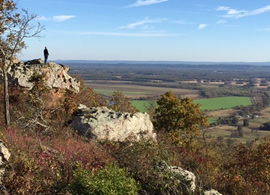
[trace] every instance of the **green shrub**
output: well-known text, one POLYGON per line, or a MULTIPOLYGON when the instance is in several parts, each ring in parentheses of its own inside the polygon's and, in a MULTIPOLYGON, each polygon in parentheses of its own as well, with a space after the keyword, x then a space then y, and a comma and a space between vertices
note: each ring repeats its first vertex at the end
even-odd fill
POLYGON ((131 194, 129 195, 137 194, 138 188, 139 186, 133 178, 129 177, 129 173, 128 173, 127 169, 122 169, 115 165, 108 165, 104 167, 106 168, 100 170, 99 172, 95 174, 91 171, 86 169, 78 169, 75 173, 75 182, 71 184, 71 189, 74 194, 87 194, 103 195, 131 194))
POLYGON ((155 143, 147 141, 143 141, 135 143, 129 144, 121 144, 118 148, 114 150, 113 155, 117 160, 121 167, 127 167, 130 172, 132 172, 136 181, 140 182, 141 188, 139 192, 141 194, 172 194, 176 195, 184 194, 185 186, 180 184, 178 179, 175 179, 175 175, 164 169, 163 162, 165 162, 170 165, 180 166, 180 158, 178 158, 178 151, 175 151, 176 145, 170 142, 168 134, 162 134, 162 137, 166 137, 166 143, 159 139, 158 143, 155 143))

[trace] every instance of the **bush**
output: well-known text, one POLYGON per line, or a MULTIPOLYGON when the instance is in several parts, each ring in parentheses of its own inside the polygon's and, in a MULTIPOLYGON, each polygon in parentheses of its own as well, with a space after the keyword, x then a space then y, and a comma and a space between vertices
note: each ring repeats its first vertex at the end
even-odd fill
POLYGON ((187 168, 187 166, 183 167, 181 164, 182 155, 179 153, 183 150, 175 146, 175 144, 170 141, 170 135, 167 133, 161 133, 162 141, 160 138, 157 143, 153 143, 146 141, 131 144, 120 144, 117 149, 115 146, 113 154, 121 167, 127 167, 129 171, 131 171, 137 181, 140 182, 141 186, 140 194, 185 194, 186 187, 185 183, 179 183, 179 181, 174 174, 166 170, 162 165, 164 161, 169 165, 179 166, 185 169, 187 168))
POLYGON ((243 126, 247 127, 248 125, 249 127, 249 119, 244 119, 243 122, 243 126))
POLYGON ((270 122, 268 122, 264 123, 264 124, 260 126, 260 130, 265 130, 270 131, 270 122))
POLYGON ((240 194, 253 195, 270 194, 270 163, 269 165, 270 157, 270 138, 264 138, 262 139, 255 140, 248 146, 243 144, 239 144, 233 147, 224 158, 223 167, 222 173, 216 176, 216 183, 212 186, 223 194, 230 194, 235 195, 240 194))
POLYGON ((53 139, 47 137, 43 138, 38 137, 34 138, 28 135, 24 135, 15 130, 9 129, 1 133, 2 138, 5 142, 11 154, 10 162, 5 174, 5 178, 3 179, 3 183, 10 194, 66 194, 68 189, 67 186, 74 181, 73 171, 78 167, 82 167, 89 170, 98 170, 104 167, 107 162, 112 162, 112 158, 110 156, 103 152, 93 143, 86 142, 76 136, 53 139))
POLYGON ((159 152, 158 145, 147 142, 141 141, 143 142, 133 143, 132 145, 128 145, 121 144, 117 147, 113 153, 121 167, 126 167, 133 173, 136 180, 140 182, 142 189, 142 191, 151 194, 161 194, 165 191, 166 185, 170 185, 164 181, 162 176, 161 178, 159 172, 155 169, 154 164, 155 162, 159 161, 160 156, 159 152))
POLYGON ((85 169, 78 169, 75 173, 75 182, 70 186, 74 194, 84 194, 107 195, 128 194, 132 195, 137 193, 139 186, 137 182, 133 178, 129 176, 127 169, 122 169, 115 165, 110 164, 106 166, 97 173, 95 175, 92 171, 85 169))
POLYGON ((115 91, 112 96, 110 100, 109 101, 109 108, 110 108, 116 111, 123 112, 127 112, 134 113, 138 112, 138 111, 131 103, 129 98, 125 96, 122 92, 118 91, 115 91))
POLYGON ((210 126, 207 121, 207 117, 200 109, 200 104, 194 104, 192 98, 184 98, 179 100, 177 96, 170 91, 162 95, 160 99, 157 100, 158 107, 155 111, 154 122, 154 126, 156 130, 164 130, 171 133, 175 139, 177 143, 186 147, 192 147, 194 140, 198 137, 200 133, 200 129, 210 126))

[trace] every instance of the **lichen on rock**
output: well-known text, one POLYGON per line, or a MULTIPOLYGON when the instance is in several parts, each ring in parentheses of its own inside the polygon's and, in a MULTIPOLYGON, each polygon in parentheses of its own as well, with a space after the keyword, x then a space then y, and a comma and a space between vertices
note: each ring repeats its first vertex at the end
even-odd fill
POLYGON ((103 140, 118 141, 122 142, 127 141, 139 141, 142 139, 152 140, 156 141, 156 134, 153 130, 153 125, 148 114, 146 113, 137 113, 133 114, 126 112, 117 112, 110 109, 106 107, 98 107, 88 108, 84 105, 78 105, 78 109, 73 115, 73 119, 71 125, 79 134, 85 136, 89 138, 94 138, 98 140, 103 140))
POLYGON ((50 88, 54 88, 67 89, 78 93, 80 88, 80 84, 77 79, 72 77, 68 74, 69 70, 69 67, 59 64, 52 62, 44 64, 42 59, 37 59, 29 61, 24 63, 19 61, 8 68, 8 72, 9 82, 13 85, 20 87, 24 89, 31 90, 34 84, 31 79, 34 75, 38 75, 43 76, 44 84, 50 88))

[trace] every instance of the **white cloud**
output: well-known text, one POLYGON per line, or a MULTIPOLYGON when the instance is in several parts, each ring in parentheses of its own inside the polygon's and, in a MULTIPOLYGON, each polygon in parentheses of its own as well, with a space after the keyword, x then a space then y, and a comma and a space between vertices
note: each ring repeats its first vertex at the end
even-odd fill
POLYGON ((205 24, 200 24, 198 27, 199 30, 201 30, 207 27, 209 25, 205 24))
POLYGON ((220 11, 226 11, 230 10, 230 7, 224 6, 220 6, 215 10, 220 11))
POLYGON ((57 22, 61 22, 77 17, 74 15, 60 15, 58 16, 53 16, 53 20, 57 22))
POLYGON ((91 35, 106 36, 110 36, 127 37, 169 37, 176 36, 180 36, 183 34, 162 33, 164 32, 157 33, 153 32, 154 33, 148 32, 150 33, 130 33, 112 32, 97 32, 92 31, 88 32, 63 32, 66 33, 80 35, 91 35))
POLYGON ((225 18, 240 18, 248 16, 257 15, 270 11, 270 5, 269 5, 265 6, 265 7, 250 11, 242 10, 233 9, 229 7, 225 6, 220 6, 215 10, 220 11, 226 11, 228 12, 224 15, 222 16, 225 18))
POLYGON ((249 13, 251 15, 256 15, 264 13, 270 11, 270 5, 269 5, 265 6, 265 7, 254 10, 249 13))
POLYGON ((228 10, 228 13, 226 14, 231 15, 241 15, 243 13, 244 14, 248 12, 244 10, 239 10, 232 9, 228 10))
POLYGON ((57 16, 49 17, 50 18, 43 16, 38 16, 36 19, 40 21, 49 21, 62 22, 72 18, 74 18, 77 16, 73 15, 61 15, 57 16))
POLYGON ((50 19, 44 16, 39 16, 38 15, 37 20, 44 21, 49 21, 50 19))
POLYGON ((218 24, 223 24, 227 22, 224 20, 219 20, 215 23, 218 24))
POLYGON ((169 0, 137 0, 135 3, 130 5, 126 6, 126 8, 133 7, 137 7, 146 6, 150 5, 155 4, 166 2, 169 0))
POLYGON ((146 24, 157 23, 159 23, 167 20, 166 18, 156 19, 149 19, 148 17, 144 19, 144 20, 129 24, 125 26, 122 26, 119 28, 124 29, 134 29, 140 26, 142 26, 144 28, 148 27, 146 25, 146 24))

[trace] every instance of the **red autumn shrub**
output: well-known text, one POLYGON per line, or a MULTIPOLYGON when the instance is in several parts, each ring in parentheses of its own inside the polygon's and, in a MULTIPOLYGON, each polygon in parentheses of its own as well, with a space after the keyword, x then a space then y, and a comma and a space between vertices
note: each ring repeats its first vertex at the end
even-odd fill
POLYGON ((63 193, 69 191, 68 186, 74 179, 73 174, 77 167, 83 167, 89 170, 95 171, 104 167, 106 163, 113 162, 113 159, 99 148, 96 144, 83 141, 80 137, 74 136, 65 138, 63 137, 59 137, 54 139, 50 138, 40 138, 38 137, 34 138, 27 135, 23 135, 15 130, 11 129, 7 129, 7 131, 3 133, 3 137, 12 155, 9 166, 5 175, 4 184, 10 194, 48 194, 63 193))

